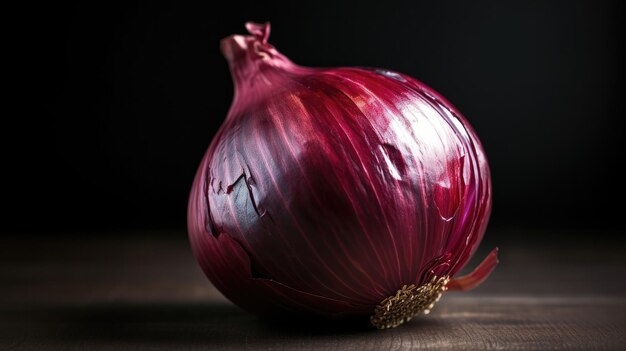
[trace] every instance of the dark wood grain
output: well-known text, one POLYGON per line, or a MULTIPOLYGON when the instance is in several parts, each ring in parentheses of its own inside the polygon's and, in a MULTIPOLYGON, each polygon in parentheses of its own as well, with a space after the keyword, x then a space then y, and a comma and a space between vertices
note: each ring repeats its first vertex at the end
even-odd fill
POLYGON ((537 350, 552 349, 575 350, 626 350, 626 285, 623 278, 626 268, 626 251, 618 244, 579 243, 565 246, 525 241, 501 247, 501 265, 483 286, 469 293, 447 293, 430 315, 421 317, 402 327, 385 331, 364 328, 355 322, 333 323, 316 320, 265 321, 245 313, 225 300, 205 279, 192 257, 184 233, 107 238, 101 235, 62 239, 46 239, 11 236, 0 241, 0 350, 93 350, 124 349, 143 350, 186 349, 269 350, 395 350, 416 349, 537 350))

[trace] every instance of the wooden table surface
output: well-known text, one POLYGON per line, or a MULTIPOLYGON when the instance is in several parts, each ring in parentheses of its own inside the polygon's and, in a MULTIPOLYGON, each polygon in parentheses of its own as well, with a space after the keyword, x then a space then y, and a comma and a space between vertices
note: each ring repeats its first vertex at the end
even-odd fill
POLYGON ((494 349, 527 350, 563 349, 568 350, 626 350, 626 249, 616 241, 578 240, 568 244, 545 244, 539 235, 514 243, 501 244, 501 263, 489 280, 476 290, 466 293, 446 293, 430 315, 417 318, 408 324, 392 330, 381 331, 342 324, 329 324, 314 320, 287 321, 278 323, 261 320, 240 310, 222 297, 204 277, 192 256, 184 233, 135 234, 126 235, 89 235, 61 238, 12 235, 0 239, 0 350, 108 350, 112 349, 155 350, 204 350, 213 349, 242 350, 307 350, 322 349, 345 350, 462 349, 490 350, 494 349))

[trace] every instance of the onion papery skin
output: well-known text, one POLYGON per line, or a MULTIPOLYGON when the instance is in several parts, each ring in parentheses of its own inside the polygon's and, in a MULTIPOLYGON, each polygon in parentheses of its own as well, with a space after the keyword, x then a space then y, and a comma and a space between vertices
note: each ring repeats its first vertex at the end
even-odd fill
MULTIPOLYGON (((235 87, 234 100, 225 121, 211 142, 194 179, 188 206, 188 230, 193 251, 208 278, 225 296, 244 309, 261 314, 304 313, 335 317, 371 315, 378 304, 406 285, 420 286, 437 276, 454 277, 476 251, 485 231, 492 205, 489 167, 482 147, 474 131, 461 113, 439 94, 420 82, 406 75, 388 70, 360 68, 309 68, 295 65, 267 42, 270 26, 248 23, 249 36, 235 35, 222 40, 222 51, 228 60, 235 87)), ((477 283, 485 279, 498 261, 494 254, 471 281, 477 283)))

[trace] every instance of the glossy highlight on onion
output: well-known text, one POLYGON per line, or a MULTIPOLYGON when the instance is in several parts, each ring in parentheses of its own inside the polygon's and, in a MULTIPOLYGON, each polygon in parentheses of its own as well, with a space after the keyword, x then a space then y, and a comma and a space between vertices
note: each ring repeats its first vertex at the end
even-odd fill
POLYGON ((427 313, 447 289, 467 290, 480 284, 498 264, 496 249, 470 274, 459 279, 456 275, 476 251, 485 231, 492 206, 490 173, 484 151, 473 129, 461 113, 439 94, 410 76, 384 69, 356 68, 311 68, 295 65, 268 43, 270 24, 246 23, 250 35, 234 35, 222 40, 221 49, 229 64, 235 87, 234 99, 229 112, 201 162, 192 186, 188 210, 188 229, 193 252, 210 281, 232 302, 253 313, 276 315, 293 313, 321 315, 336 318, 361 316, 380 329, 398 326, 420 313, 427 313))

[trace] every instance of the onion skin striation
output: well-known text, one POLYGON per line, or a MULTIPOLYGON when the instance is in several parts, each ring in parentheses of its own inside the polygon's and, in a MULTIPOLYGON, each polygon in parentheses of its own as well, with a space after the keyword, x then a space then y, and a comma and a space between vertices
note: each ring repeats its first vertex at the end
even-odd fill
POLYGON ((497 264, 496 249, 472 274, 455 280, 456 275, 475 252, 485 232, 491 208, 490 173, 483 149, 475 133, 461 113, 439 94, 411 77, 390 70, 355 68, 309 68, 295 65, 268 43, 269 25, 248 24, 249 35, 234 35, 222 40, 221 49, 228 61, 235 85, 234 100, 225 121, 211 143, 198 169, 191 191, 188 210, 188 229, 193 251, 208 278, 224 295, 242 308, 258 314, 307 313, 332 317, 355 316, 373 316, 377 306, 404 287, 409 295, 437 277, 448 277, 437 291, 472 288, 484 280, 497 264))

